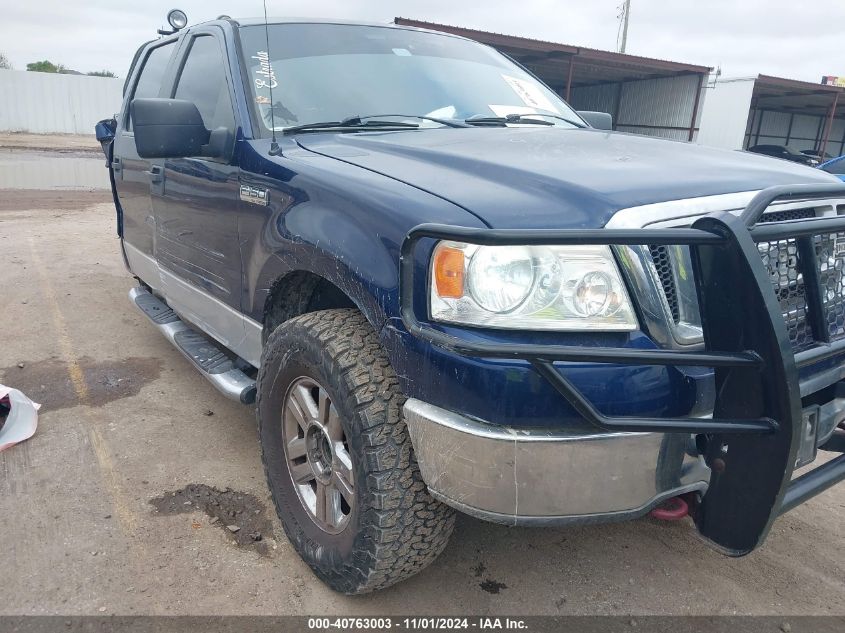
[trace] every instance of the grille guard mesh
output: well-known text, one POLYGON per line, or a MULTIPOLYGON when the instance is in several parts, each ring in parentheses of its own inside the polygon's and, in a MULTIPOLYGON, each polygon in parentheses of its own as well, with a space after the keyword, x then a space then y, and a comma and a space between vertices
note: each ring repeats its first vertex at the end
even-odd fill
POLYGON ((845 337, 834 340, 831 334, 845 318, 840 307, 825 311, 825 288, 832 273, 817 264, 802 266, 801 273, 804 289, 801 306, 811 329, 814 346, 795 352, 770 271, 762 262, 760 243, 795 244, 797 261, 812 262, 824 251, 815 236, 845 233, 845 217, 759 223, 768 206, 777 199, 816 199, 845 195, 845 185, 800 185, 772 187, 757 194, 739 217, 726 212, 700 218, 688 229, 504 230, 422 225, 412 230, 402 244, 400 260, 400 295, 402 320, 409 333, 453 352, 473 357, 526 359, 588 422, 605 431, 642 431, 695 434, 701 441, 702 453, 713 472, 708 490, 695 509, 694 519, 701 534, 726 554, 737 556, 750 552, 763 541, 776 516, 845 478, 845 454, 791 482, 800 439, 802 414, 798 369, 845 352, 845 337), (421 240, 455 240, 487 245, 591 244, 637 246, 684 245, 690 247, 706 348, 695 352, 632 349, 485 343, 449 335, 430 323, 424 306, 415 305, 416 275, 428 271, 428 260, 416 251, 421 240), (649 365, 714 367, 717 396, 712 419, 605 417, 553 366, 556 361, 649 365))

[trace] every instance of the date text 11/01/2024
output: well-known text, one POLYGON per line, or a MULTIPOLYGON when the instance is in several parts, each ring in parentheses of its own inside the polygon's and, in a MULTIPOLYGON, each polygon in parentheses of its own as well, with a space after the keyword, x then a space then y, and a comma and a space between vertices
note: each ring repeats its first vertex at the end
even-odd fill
POLYGON ((485 617, 472 618, 462 617, 408 617, 400 618, 382 617, 370 618, 364 617, 346 618, 342 617, 334 618, 308 618, 308 630, 388 630, 392 629, 423 630, 467 630, 474 629, 482 631, 497 630, 527 630, 528 627, 524 619, 504 617, 485 617))

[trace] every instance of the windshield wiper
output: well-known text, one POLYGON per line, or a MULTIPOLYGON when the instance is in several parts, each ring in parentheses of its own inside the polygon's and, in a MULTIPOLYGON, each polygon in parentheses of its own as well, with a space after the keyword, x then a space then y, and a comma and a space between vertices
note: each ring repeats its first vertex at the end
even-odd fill
POLYGON ((510 123, 532 124, 537 125, 553 126, 554 122, 540 120, 536 117, 546 117, 558 119, 570 124, 578 128, 582 128, 586 127, 584 124, 559 115, 543 113, 534 113, 516 114, 507 114, 501 117, 477 115, 464 120, 466 123, 472 125, 493 125, 504 126, 510 123))
POLYGON ((359 117, 352 117, 339 121, 318 122, 287 127, 282 130, 284 135, 302 132, 331 130, 348 131, 357 131, 371 129, 416 129, 420 125, 413 123, 385 121, 369 121, 363 122, 359 117))
POLYGON ((283 134, 289 134, 301 132, 330 130, 334 129, 346 131, 357 131, 371 129, 413 129, 420 128, 419 124, 399 121, 373 120, 380 118, 412 118, 435 122, 448 127, 470 127, 466 123, 422 115, 388 114, 376 114, 364 116, 354 115, 340 121, 318 122, 288 127, 283 129, 283 134))
POLYGON ((422 120, 435 122, 445 126, 456 128, 468 127, 468 124, 458 121, 445 119, 423 115, 389 114, 375 114, 377 115, 355 116, 345 119, 345 122, 351 122, 356 123, 379 117, 388 118, 413 118, 422 120))

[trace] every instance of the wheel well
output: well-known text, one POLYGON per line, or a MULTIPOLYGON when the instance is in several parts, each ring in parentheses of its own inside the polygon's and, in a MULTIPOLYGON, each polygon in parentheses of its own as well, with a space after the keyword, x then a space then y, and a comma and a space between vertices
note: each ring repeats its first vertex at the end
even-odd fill
POLYGON ((330 309, 356 307, 352 300, 336 286, 324 278, 306 271, 294 271, 283 276, 274 283, 265 303, 263 336, 264 340, 281 324, 290 319, 308 313, 330 309))

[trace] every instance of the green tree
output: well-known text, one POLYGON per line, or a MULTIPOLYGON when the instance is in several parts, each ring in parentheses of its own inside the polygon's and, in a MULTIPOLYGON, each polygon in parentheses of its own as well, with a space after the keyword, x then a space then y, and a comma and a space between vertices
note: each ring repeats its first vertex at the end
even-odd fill
POLYGON ((10 62, 6 56, 2 53, 0 53, 0 69, 12 69, 12 66, 10 62))
POLYGON ((91 71, 85 74, 89 76, 106 77, 117 77, 113 72, 106 70, 100 70, 98 71, 91 71))
POLYGON ((62 64, 54 64, 48 60, 44 60, 27 64, 27 71, 53 73, 59 73, 66 69, 62 64))

